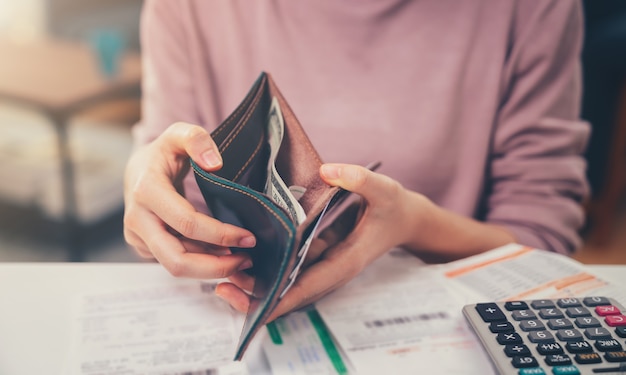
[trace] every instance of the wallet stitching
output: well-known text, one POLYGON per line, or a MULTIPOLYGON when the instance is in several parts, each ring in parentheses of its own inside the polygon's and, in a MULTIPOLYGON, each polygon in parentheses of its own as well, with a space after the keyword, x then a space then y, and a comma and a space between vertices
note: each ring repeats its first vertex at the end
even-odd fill
POLYGON ((236 111, 225 120, 223 124, 216 129, 215 130, 213 134, 214 136, 218 136, 223 130, 227 128, 228 125, 233 122, 235 118, 239 116, 239 113, 243 111, 247 107, 246 103, 243 103, 236 111))
MULTIPOLYGON (((223 145, 220 149, 220 153, 222 153, 231 145, 233 141, 236 137, 244 128, 247 124, 247 122, 254 112, 252 109, 241 121, 241 125, 237 126, 234 134, 230 138, 227 143, 223 145)), ((233 181, 236 181, 242 173, 247 167, 258 152, 263 143, 261 138, 254 151, 247 160, 242 167, 238 170, 236 174, 233 178, 233 181)), ((259 102, 262 95, 262 91, 259 91, 254 98, 252 103, 250 104, 253 109, 259 102)))
MULTIPOLYGON (((194 169, 194 172, 203 179, 218 186, 246 195, 255 200, 268 210, 280 223, 284 227, 288 234, 288 238, 289 242, 293 241, 294 237, 293 233, 289 229, 289 227, 285 221, 273 210, 267 204, 257 197, 243 190, 237 189, 233 187, 217 181, 208 178, 194 169)), ((267 304, 272 302, 277 303, 275 299, 276 294, 278 294, 278 290, 279 284, 267 295, 272 297, 267 300, 267 304)), ((260 316, 264 321, 271 312, 266 303, 263 311, 261 312, 260 316)), ((252 328, 253 331, 258 330, 259 325, 258 321, 252 328)))
POLYGON ((276 217, 286 230, 290 233, 289 235, 290 241, 293 236, 289 231, 289 227, 283 219, 275 212, 264 202, 250 193, 243 190, 235 189, 235 188, 214 180, 208 178, 201 174, 197 173, 195 174, 199 176, 208 182, 239 193, 246 195, 255 200, 267 209, 272 215, 276 217))
MULTIPOLYGON (((248 108, 248 101, 254 100, 254 98, 250 98, 250 100, 246 100, 236 109, 234 113, 233 113, 226 119, 222 125, 221 125, 216 129, 215 130, 213 134, 215 136, 219 135, 229 124, 233 122, 236 117, 246 108, 248 108)), ((266 79, 265 77, 264 80, 266 79)))
POLYGON ((264 140, 260 139, 254 151, 251 155, 250 157, 242 167, 236 174, 233 178, 233 181, 236 181, 254 158, 261 148, 263 141, 264 140))
MULTIPOLYGON (((254 110, 251 110, 246 116, 246 117, 241 120, 241 125, 240 125, 235 128, 236 130, 234 134, 229 139, 227 143, 223 145, 223 148, 220 148, 220 152, 224 152, 230 145, 236 137, 239 134, 246 124, 246 123, 251 116, 254 112, 254 110)), ((259 91, 251 104, 251 107, 255 107, 258 103, 259 102, 262 95, 262 91, 259 91)))

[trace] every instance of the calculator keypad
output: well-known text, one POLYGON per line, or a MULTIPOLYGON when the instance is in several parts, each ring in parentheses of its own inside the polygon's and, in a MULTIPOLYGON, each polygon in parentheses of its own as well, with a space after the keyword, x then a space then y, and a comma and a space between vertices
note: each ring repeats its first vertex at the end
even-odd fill
POLYGON ((486 349, 500 374, 538 375, 559 374, 583 375, 601 373, 626 374, 626 310, 614 300, 603 296, 592 296, 581 298, 542 299, 535 300, 481 303, 465 306, 463 310, 464 314, 486 349))

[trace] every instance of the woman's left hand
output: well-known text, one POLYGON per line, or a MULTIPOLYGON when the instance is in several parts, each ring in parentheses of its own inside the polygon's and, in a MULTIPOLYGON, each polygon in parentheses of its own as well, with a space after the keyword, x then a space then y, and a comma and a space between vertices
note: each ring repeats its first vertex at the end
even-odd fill
MULTIPOLYGON (((423 216, 414 211, 420 207, 427 209, 431 202, 421 195, 409 191, 403 188, 400 183, 384 175, 373 172, 361 166, 342 164, 326 164, 321 167, 320 174, 324 181, 330 185, 340 187, 364 197, 365 208, 354 230, 342 241, 322 252, 317 260, 309 266, 300 274, 292 287, 285 295, 271 316, 270 321, 284 314, 312 303, 351 280, 376 259, 390 249, 409 241, 411 231, 415 228, 414 218, 423 216)), ((219 284, 215 292, 239 311, 246 312, 250 303, 250 296, 244 290, 252 291, 254 279, 242 271, 229 277, 231 282, 219 284)))

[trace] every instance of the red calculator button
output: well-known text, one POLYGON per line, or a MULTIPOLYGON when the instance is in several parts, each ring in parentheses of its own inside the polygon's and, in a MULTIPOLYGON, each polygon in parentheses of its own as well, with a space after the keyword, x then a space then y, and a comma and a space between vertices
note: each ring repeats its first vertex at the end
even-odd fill
POLYGON ((622 326, 626 326, 626 316, 622 315, 610 315, 605 317, 605 321, 609 326, 613 327, 622 326))
POLYGON ((620 310, 616 307, 612 305, 603 305, 601 306, 596 306, 595 309, 596 313, 601 316, 616 315, 617 315, 621 314, 620 310))

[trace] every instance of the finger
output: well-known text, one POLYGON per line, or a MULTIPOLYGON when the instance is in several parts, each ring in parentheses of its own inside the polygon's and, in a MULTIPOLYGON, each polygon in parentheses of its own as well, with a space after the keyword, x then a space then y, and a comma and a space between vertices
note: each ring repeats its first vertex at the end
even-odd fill
POLYGON ((376 226, 361 222, 342 242, 330 247, 324 251, 320 260, 312 264, 299 275, 291 289, 287 292, 271 316, 271 320, 275 319, 284 314, 311 304, 336 289, 344 285, 355 277, 369 264, 389 249, 384 239, 384 234, 379 233, 376 226))
POLYGON ((180 239, 170 233, 164 228, 163 224, 159 224, 158 218, 154 217, 153 220, 143 220, 139 232, 150 234, 142 237, 148 247, 157 260, 174 276, 206 279, 227 277, 235 272, 239 269, 249 268, 251 264, 249 257, 243 253, 223 255, 204 254, 192 253, 187 252, 180 239))
MULTIPOLYGON (((197 253, 218 255, 222 255, 233 254, 229 248, 220 246, 214 245, 200 241, 194 240, 179 236, 181 242, 188 253, 197 253)), ((178 235, 178 233, 173 233, 174 237, 178 235)))
POLYGON ((361 270, 354 267, 348 255, 344 257, 338 257, 332 260, 325 258, 313 264, 298 276, 295 283, 282 299, 277 307, 268 320, 271 321, 289 312, 303 307, 310 304, 339 287, 345 284, 357 274, 361 270))
POLYGON ((124 220, 124 226, 123 231, 125 242, 141 257, 147 259, 154 259, 154 255, 150 251, 147 245, 141 238, 134 230, 133 223, 138 222, 133 219, 141 216, 141 214, 137 215, 136 212, 141 212, 141 209, 138 210, 133 208, 131 204, 125 208, 123 222, 124 220))
POLYGON ((303 263, 303 267, 305 267, 319 259, 322 254, 328 247, 328 243, 324 239, 320 238, 314 238, 311 242, 310 246, 307 252, 305 259, 303 263))
POLYGON ((320 174, 324 181, 330 185, 334 186, 338 186, 344 189, 358 194, 362 196, 369 202, 395 196, 401 188, 400 184, 387 176, 374 172, 362 166, 347 164, 323 164, 320 169, 320 174))
POLYGON ((150 251, 148 247, 145 242, 141 240, 139 236, 133 232, 125 228, 124 233, 125 240, 128 244, 141 258, 148 259, 154 259, 154 255, 150 251))
POLYGON ((361 203, 360 199, 342 210, 343 211, 334 217, 332 223, 325 228, 319 235, 318 238, 323 239, 326 243, 328 247, 335 245, 345 238, 348 234, 352 232, 359 221, 362 213, 361 211, 366 205, 361 203))
POLYGON ((252 233, 242 228, 221 222, 209 216, 196 211, 192 204, 177 192, 170 182, 151 183, 141 178, 141 182, 132 189, 133 200, 140 205, 149 209, 168 225, 184 237, 225 247, 254 247, 256 241, 252 233))
POLYGON ((217 296, 225 300, 234 308, 239 311, 243 313, 247 313, 250 303, 250 299, 251 297, 242 290, 232 283, 225 282, 217 285, 215 292, 217 296))
POLYGON ((252 294, 254 287, 255 278, 249 274, 245 272, 237 272, 228 277, 229 281, 241 289, 245 291, 249 294, 252 294))
POLYGON ((182 122, 178 122, 168 127, 161 137, 158 137, 166 147, 166 151, 172 152, 176 154, 187 155, 197 163, 202 168, 208 171, 212 171, 220 169, 223 162, 220 153, 211 136, 205 129, 199 126, 182 122))

